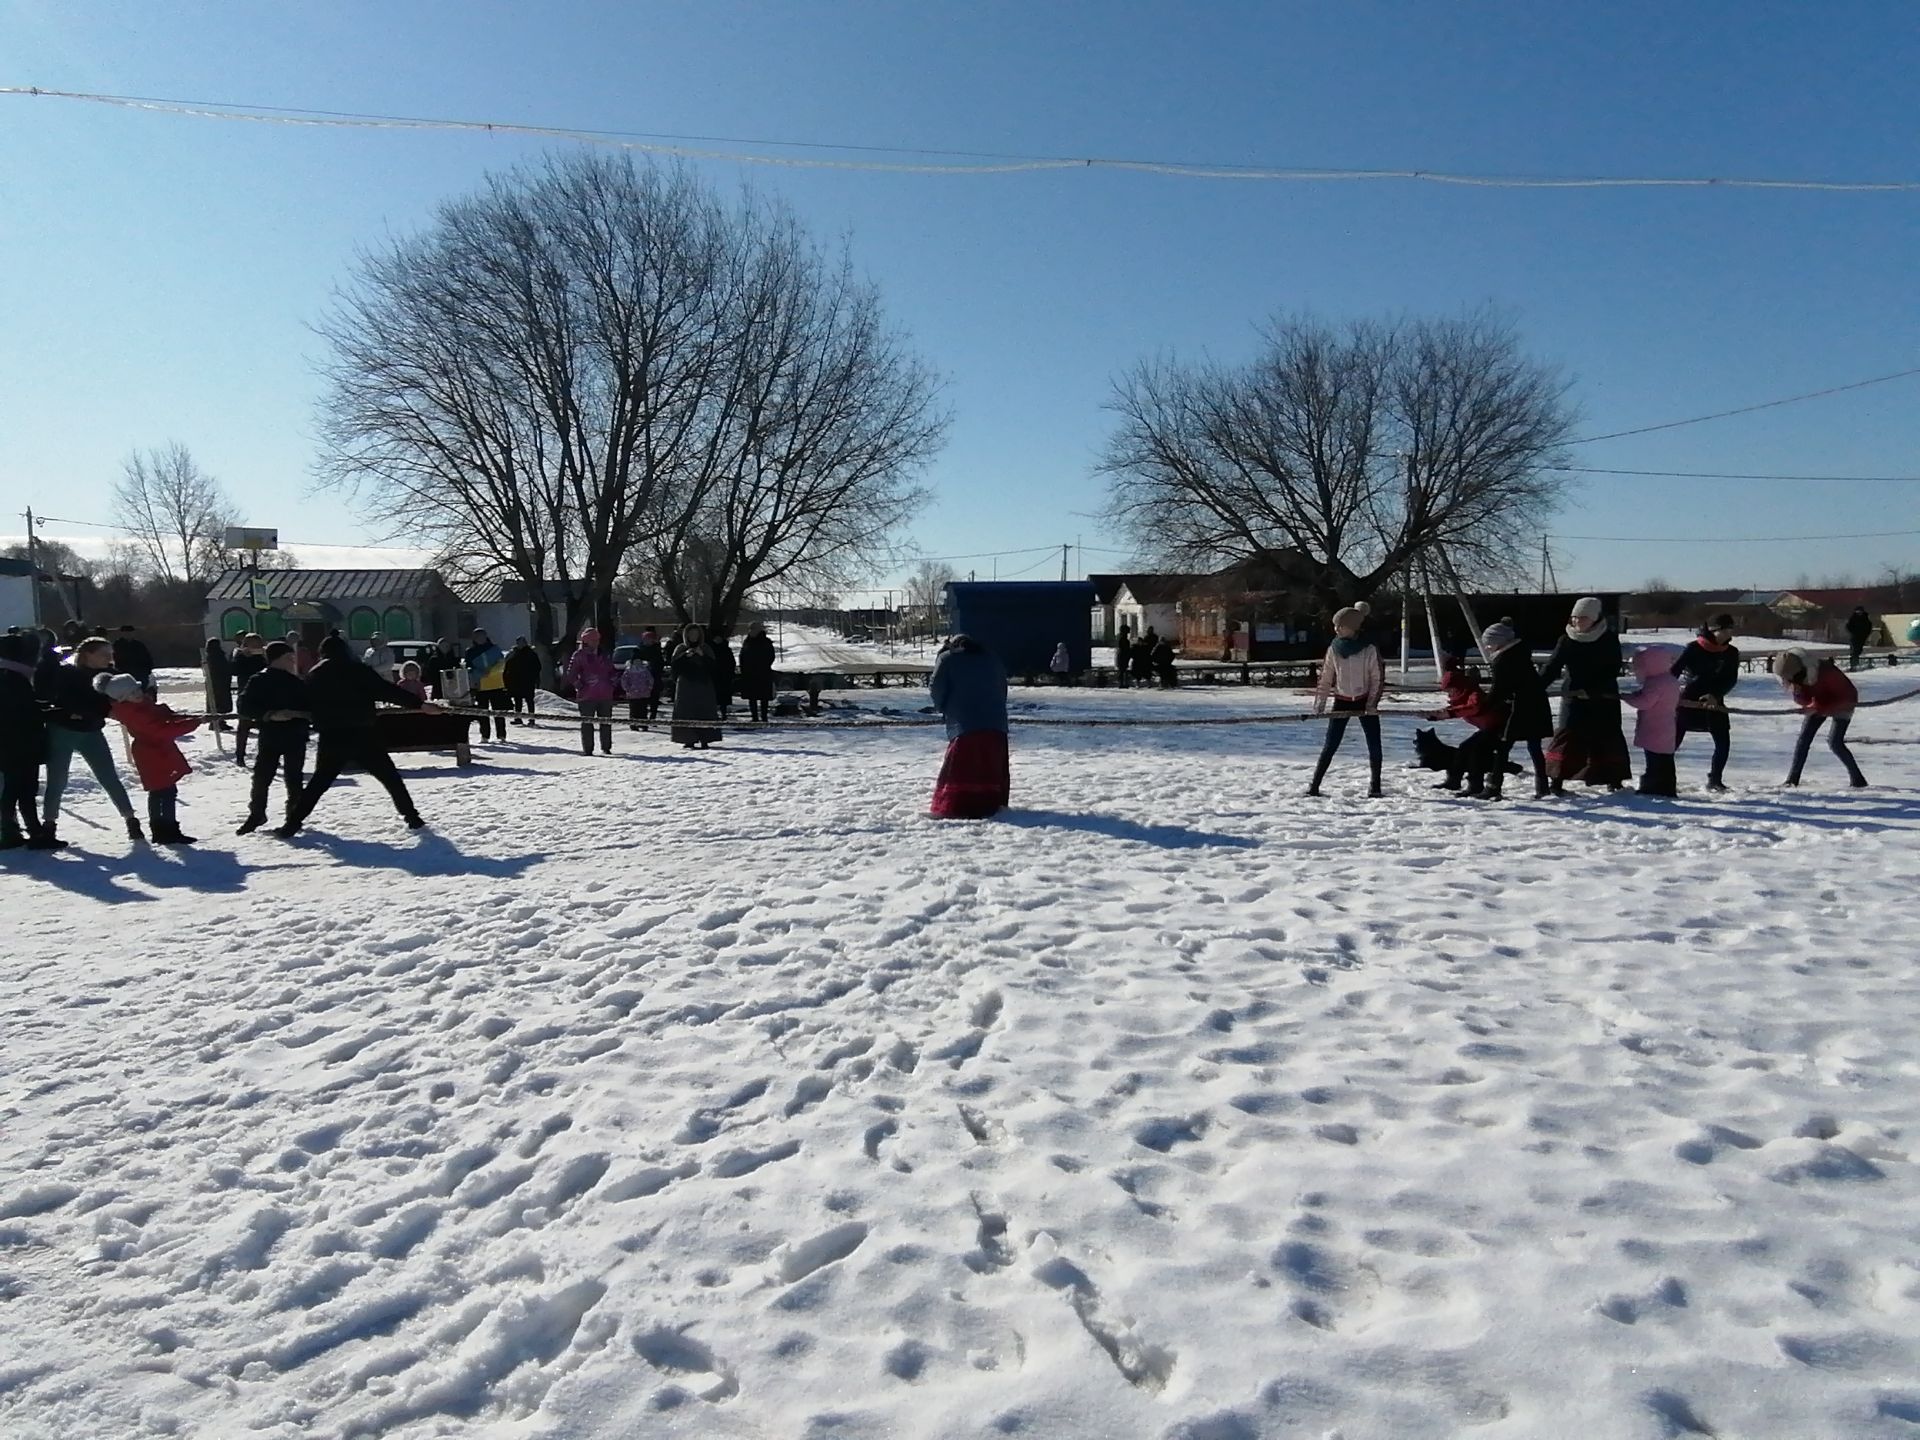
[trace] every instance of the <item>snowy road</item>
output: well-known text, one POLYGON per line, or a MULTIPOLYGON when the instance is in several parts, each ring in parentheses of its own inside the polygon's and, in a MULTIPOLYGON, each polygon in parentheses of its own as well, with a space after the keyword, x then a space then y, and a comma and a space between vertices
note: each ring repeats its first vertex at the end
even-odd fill
MULTIPOLYGON (((1724 801, 1585 797, 1495 809, 1433 797, 1426 774, 1391 770, 1386 801, 1362 802, 1358 756, 1344 756, 1321 803, 1299 797, 1315 726, 1018 731, 1012 816, 944 826, 923 817, 938 733, 798 728, 691 755, 621 730, 616 757, 581 758, 564 728, 522 732, 473 771, 409 757, 430 834, 404 832, 375 786, 344 786, 299 842, 233 837, 242 779, 217 765, 183 786, 183 819, 210 842, 190 853, 128 852, 91 784, 75 782, 69 855, 7 859, 0 881, 10 935, 0 994, 0 1434, 25 1440, 132 1437, 1116 1437, 1158 1440, 1913 1436, 1920 1421, 1920 1269, 1914 1243, 1920 1018, 1914 975, 1920 704, 1862 715, 1860 759, 1881 788, 1850 795, 1823 751, 1800 792, 1780 792, 1787 721, 1741 721, 1724 801)), ((1015 692, 1026 714, 1236 715, 1273 709, 1276 695, 1015 692)))

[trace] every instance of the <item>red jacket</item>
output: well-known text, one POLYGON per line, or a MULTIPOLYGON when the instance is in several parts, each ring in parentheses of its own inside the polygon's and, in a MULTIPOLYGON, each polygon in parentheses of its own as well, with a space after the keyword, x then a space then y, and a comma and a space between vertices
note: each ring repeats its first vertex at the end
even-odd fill
POLYGON ((1847 675, 1829 660, 1819 660, 1812 685, 1794 683, 1790 688, 1794 703, 1818 716, 1851 715, 1858 704, 1858 689, 1847 675))
POLYGON ((114 701, 110 714, 126 728, 131 738, 131 752, 142 790, 153 791, 172 787, 192 770, 175 741, 199 727, 200 720, 182 717, 165 705, 143 701, 114 701))
POLYGON ((1482 730, 1499 728, 1505 717, 1488 705, 1483 689, 1471 668, 1451 662, 1442 673, 1442 686, 1448 702, 1447 716, 1462 719, 1482 730))

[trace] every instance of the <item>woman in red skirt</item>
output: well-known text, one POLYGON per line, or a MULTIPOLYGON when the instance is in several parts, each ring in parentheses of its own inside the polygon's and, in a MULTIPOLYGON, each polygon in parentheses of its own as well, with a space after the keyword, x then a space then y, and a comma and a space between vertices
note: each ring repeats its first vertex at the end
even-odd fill
POLYGON ((946 718, 949 742, 932 800, 931 815, 940 818, 988 818, 1008 805, 1010 780, 1008 756, 1007 677, 1001 663, 968 635, 956 635, 947 642, 936 662, 930 681, 932 704, 946 718))

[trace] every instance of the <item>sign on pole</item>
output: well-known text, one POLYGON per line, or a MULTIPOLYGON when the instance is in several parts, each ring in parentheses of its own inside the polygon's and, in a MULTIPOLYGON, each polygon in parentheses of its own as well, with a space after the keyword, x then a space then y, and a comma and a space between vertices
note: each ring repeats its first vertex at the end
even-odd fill
POLYGON ((252 608, 258 611, 268 611, 274 608, 270 582, 266 577, 256 576, 250 580, 251 600, 252 608))
POLYGON ((278 550, 277 528, 242 527, 230 526, 225 529, 224 546, 230 550, 278 550))

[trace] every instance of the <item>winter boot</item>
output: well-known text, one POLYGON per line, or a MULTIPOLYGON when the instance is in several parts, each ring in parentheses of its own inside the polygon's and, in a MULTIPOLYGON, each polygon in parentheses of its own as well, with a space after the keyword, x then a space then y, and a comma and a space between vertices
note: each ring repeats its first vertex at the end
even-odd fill
POLYGON ((401 817, 409 829, 418 830, 426 827, 427 822, 417 813, 411 813, 401 817))
POLYGON ((53 851, 67 848, 67 842, 59 839, 52 829, 42 829, 27 841, 27 848, 34 850, 53 851))
POLYGON ((190 845, 198 843, 197 838, 186 835, 177 824, 164 826, 155 826, 152 837, 155 843, 177 845, 190 845))
POLYGON ((25 847, 28 839, 16 830, 10 829, 4 832, 0 832, 0 851, 12 850, 25 847))
POLYGON ((133 816, 127 816, 125 819, 126 831, 129 839, 133 841, 145 841, 147 837, 139 819, 133 816))
POLYGON ((246 835, 264 826, 266 822, 266 816, 262 814, 249 814, 243 821, 236 831, 236 835, 246 835))

